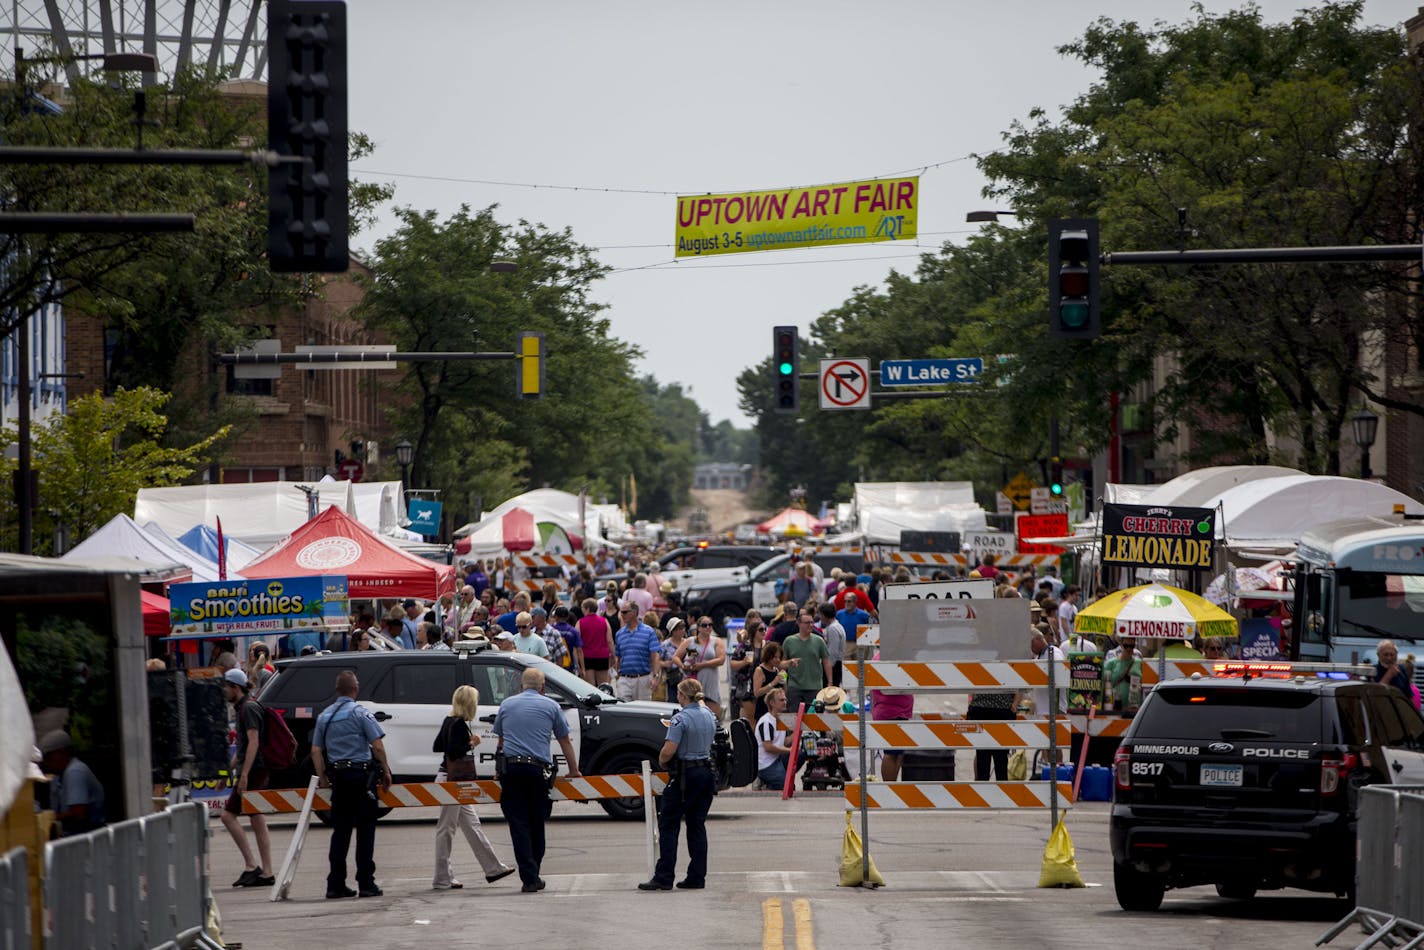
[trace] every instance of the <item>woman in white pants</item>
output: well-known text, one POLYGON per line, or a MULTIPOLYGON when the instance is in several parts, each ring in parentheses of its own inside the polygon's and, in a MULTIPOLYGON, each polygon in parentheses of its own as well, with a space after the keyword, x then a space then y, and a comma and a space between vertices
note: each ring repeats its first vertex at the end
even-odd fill
MULTIPOLYGON (((480 821, 473 805, 446 805, 441 807, 436 829, 435 868, 433 886, 436 890, 459 889, 464 885, 454 878, 451 855, 456 827, 460 829, 480 863, 488 882, 493 883, 517 870, 500 861, 482 830, 480 821)), ((479 693, 472 685, 462 685, 453 693, 451 713, 442 724, 434 750, 445 753, 435 781, 447 781, 451 761, 467 758, 481 739, 471 732, 469 724, 477 716, 479 693)))

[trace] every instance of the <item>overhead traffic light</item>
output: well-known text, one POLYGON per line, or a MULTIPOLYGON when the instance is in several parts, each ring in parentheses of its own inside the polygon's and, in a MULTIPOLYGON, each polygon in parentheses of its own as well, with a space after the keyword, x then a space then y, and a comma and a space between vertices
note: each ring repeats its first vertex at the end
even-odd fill
POLYGON ((1099 234, 1097 218, 1079 219, 1054 219, 1049 222, 1049 282, 1050 336, 1057 338, 1087 340, 1096 339, 1101 333, 1101 317, 1099 305, 1099 234))
POLYGON ((527 332, 520 332, 516 347, 517 389, 520 398, 542 398, 544 386, 544 337, 543 333, 527 332))
POLYGON ((1064 467, 1061 459, 1057 458, 1053 458, 1050 463, 1050 468, 1049 487, 1050 493, 1054 498, 1058 498, 1062 496, 1064 491, 1063 478, 1064 467))
POLYGON ((774 397, 774 411, 781 413, 794 413, 799 411, 799 387, 797 377, 799 342, 799 329, 795 326, 779 326, 774 328, 773 351, 774 397))
POLYGON ((347 97, 346 4, 337 0, 270 0, 268 7, 268 108, 269 148, 281 156, 304 159, 299 162, 284 161, 269 170, 268 253, 272 272, 342 272, 348 270, 347 97))

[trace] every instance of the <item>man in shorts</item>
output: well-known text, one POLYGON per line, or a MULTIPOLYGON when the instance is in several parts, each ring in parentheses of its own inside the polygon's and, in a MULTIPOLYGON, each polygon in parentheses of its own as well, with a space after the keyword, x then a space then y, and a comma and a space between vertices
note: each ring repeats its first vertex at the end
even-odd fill
POLYGON ((243 858, 245 870, 234 883, 233 887, 269 886, 274 883, 270 838, 265 817, 259 814, 250 815, 250 821, 261 863, 255 863, 253 852, 239 821, 242 810, 243 792, 267 788, 269 779, 268 772, 261 755, 261 744, 264 712, 260 704, 248 697, 249 684, 246 674, 241 669, 230 669, 224 675, 224 690, 228 701, 236 710, 237 732, 236 755, 228 777, 232 788, 221 818, 243 858))

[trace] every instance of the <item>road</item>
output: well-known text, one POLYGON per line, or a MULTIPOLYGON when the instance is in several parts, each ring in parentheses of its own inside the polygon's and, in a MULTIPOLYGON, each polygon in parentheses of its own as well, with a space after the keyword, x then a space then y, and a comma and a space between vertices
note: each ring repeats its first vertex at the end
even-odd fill
MULTIPOLYGON (((225 939, 263 950, 305 950, 317 946, 427 949, 453 943, 519 948, 666 948, 680 942, 687 948, 1001 948, 1240 948, 1308 947, 1344 910, 1339 902, 1291 890, 1241 903, 1220 900, 1209 887, 1170 893, 1158 914, 1127 914, 1118 909, 1112 890, 1106 803, 1084 803, 1067 820, 1086 889, 1037 889, 1049 817, 1042 812, 871 813, 871 853, 888 886, 878 890, 837 887, 844 818, 843 799, 836 793, 807 793, 785 803, 772 793, 745 790, 719 795, 709 821, 711 868, 707 891, 639 893, 635 884, 648 878, 643 825, 610 821, 594 806, 556 805, 543 872, 549 888, 540 894, 521 894, 517 875, 487 886, 463 840, 456 838, 456 868, 465 890, 432 891, 434 810, 414 809, 382 819, 377 836, 378 879, 386 891, 383 899, 324 900, 325 854, 329 833, 318 825, 311 831, 289 901, 270 903, 268 889, 230 890, 242 864, 229 837, 216 822, 211 863, 225 939)), ((513 864, 507 833, 496 807, 480 810, 495 850, 513 864)), ((290 842, 293 821, 285 819, 272 830, 277 862, 290 842)))

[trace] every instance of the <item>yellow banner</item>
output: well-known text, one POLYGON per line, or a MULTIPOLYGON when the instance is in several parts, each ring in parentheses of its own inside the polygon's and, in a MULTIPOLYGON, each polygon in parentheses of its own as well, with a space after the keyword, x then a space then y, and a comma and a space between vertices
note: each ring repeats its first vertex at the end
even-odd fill
POLYGON ((916 237, 919 178, 915 176, 768 191, 710 195, 682 196, 677 199, 676 256, 681 257, 878 242, 916 237))

